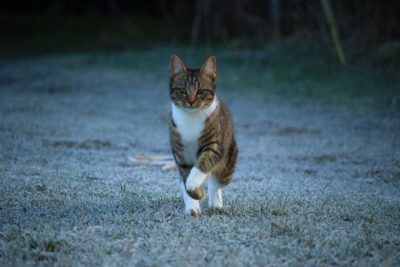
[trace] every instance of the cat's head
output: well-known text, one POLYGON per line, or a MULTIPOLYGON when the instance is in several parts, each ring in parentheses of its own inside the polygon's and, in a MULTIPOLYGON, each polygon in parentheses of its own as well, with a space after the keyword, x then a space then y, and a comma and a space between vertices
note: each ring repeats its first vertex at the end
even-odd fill
POLYGON ((208 58, 200 69, 193 69, 187 68, 177 55, 172 55, 170 62, 170 95, 171 99, 176 106, 180 108, 195 109, 207 109, 212 103, 215 95, 216 83, 216 59, 213 55, 208 58))

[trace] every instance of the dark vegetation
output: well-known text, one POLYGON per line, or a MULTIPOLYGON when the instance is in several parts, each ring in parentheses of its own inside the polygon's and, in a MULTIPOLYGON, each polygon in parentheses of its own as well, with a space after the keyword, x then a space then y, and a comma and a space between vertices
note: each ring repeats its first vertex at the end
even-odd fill
MULTIPOLYGON (((312 100, 323 99, 331 103, 344 104, 356 110, 372 110, 384 114, 399 114, 400 80, 398 73, 400 62, 400 15, 400 3, 394 0, 384 1, 343 1, 304 0, 236 1, 222 0, 218 1, 202 0, 195 1, 173 0, 126 1, 120 0, 86 1, 26 1, 19 0, 1 4, 0 21, 0 60, 11 60, 48 54, 71 53, 101 53, 105 55, 116 52, 135 51, 136 57, 129 63, 129 58, 122 63, 128 67, 139 66, 150 73, 159 70, 164 72, 170 53, 183 53, 197 65, 209 54, 217 54, 224 88, 252 91, 256 90, 286 98, 306 97, 312 100), (340 64, 331 31, 331 26, 323 8, 323 1, 330 4, 340 42, 347 64, 340 64)), ((7 77, 0 77, 0 82, 7 82, 7 77)))
MULTIPOLYGON (((158 45, 181 45, 232 46, 244 48, 264 47, 288 38, 305 39, 309 40, 316 46, 322 46, 328 51, 332 51, 332 43, 328 20, 325 15, 321 0, 295 0, 291 1, 283 0, 256 1, 226 0, 213 1, 209 0, 188 1, 180 0, 160 0, 138 1, 118 0, 86 1, 68 0, 27 1, 17 0, 1 4, 0 25, 2 55, 6 55, 5 51, 23 49, 34 53, 61 50, 115 50, 141 48, 158 45)), ((395 0, 382 1, 340 0, 330 1, 344 49, 351 62, 362 60, 366 57, 375 56, 380 53, 385 55, 384 61, 392 62, 398 60, 400 49, 399 43, 400 39, 400 3, 395 0)))

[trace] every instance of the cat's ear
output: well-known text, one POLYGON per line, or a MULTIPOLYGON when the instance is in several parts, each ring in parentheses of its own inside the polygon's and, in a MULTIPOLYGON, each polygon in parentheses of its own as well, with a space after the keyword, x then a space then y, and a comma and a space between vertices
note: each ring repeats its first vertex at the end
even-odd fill
POLYGON ((201 68, 200 73, 213 81, 217 80, 216 79, 216 57, 214 56, 210 56, 205 62, 201 68))
POLYGON ((185 66, 178 56, 174 55, 172 55, 170 61, 170 79, 173 79, 175 76, 176 75, 183 72, 186 72, 186 68, 185 66))

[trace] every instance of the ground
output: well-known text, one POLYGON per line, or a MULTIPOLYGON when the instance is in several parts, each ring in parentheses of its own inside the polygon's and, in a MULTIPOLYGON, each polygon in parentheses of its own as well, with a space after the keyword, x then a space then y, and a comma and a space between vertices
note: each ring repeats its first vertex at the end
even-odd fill
MULTIPOLYGON (((223 192, 225 207, 221 210, 211 210, 202 202, 203 216, 199 218, 185 217, 183 202, 180 196, 177 170, 164 171, 158 166, 133 165, 128 157, 169 154, 168 127, 167 119, 170 106, 168 95, 168 56, 171 51, 167 49, 164 54, 147 52, 147 57, 157 57, 160 66, 152 70, 135 53, 54 55, 3 61, 0 66, 0 266, 54 265, 73 266, 158 266, 162 265, 183 266, 225 265, 232 266, 276 265, 291 266, 317 265, 400 266, 400 116, 364 111, 336 101, 317 101, 301 98, 287 99, 255 90, 229 90, 229 83, 221 79, 219 95, 232 111, 239 150, 238 166, 233 181, 223 192)), ((231 82, 236 83, 243 77, 238 72, 231 82)), ((263 83, 253 85, 262 91, 263 83)))

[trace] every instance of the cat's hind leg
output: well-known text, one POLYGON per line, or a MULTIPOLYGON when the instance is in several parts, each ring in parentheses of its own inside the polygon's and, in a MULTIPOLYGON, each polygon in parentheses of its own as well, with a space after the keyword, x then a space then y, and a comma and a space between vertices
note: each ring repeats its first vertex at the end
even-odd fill
POLYGON ((215 177, 213 174, 209 179, 208 182, 208 203, 209 207, 214 208, 221 208, 223 207, 222 190, 222 186, 215 177))
POLYGON ((209 207, 218 208, 222 208, 223 206, 222 192, 222 188, 229 184, 232 180, 233 172, 234 170, 234 166, 229 159, 227 164, 221 164, 213 171, 211 176, 208 182, 208 192, 209 196, 208 201, 209 207))
POLYGON ((186 191, 185 185, 183 181, 181 179, 180 184, 180 190, 182 194, 184 202, 185 208, 185 214, 197 217, 201 215, 200 201, 192 198, 193 197, 190 197, 186 191))

